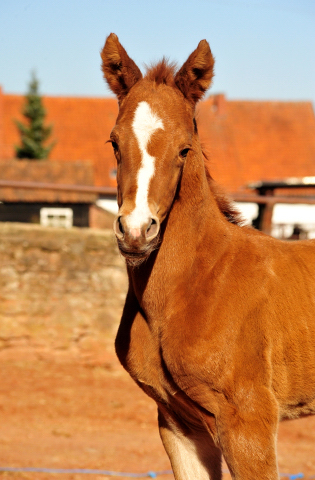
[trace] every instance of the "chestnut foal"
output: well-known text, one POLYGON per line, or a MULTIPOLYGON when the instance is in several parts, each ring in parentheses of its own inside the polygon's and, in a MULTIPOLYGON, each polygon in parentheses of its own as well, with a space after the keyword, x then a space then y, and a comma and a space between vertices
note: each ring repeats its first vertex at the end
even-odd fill
POLYGON ((140 387, 157 402, 160 434, 177 480, 221 478, 221 453, 225 459, 234 480, 278 480, 276 449, 278 421, 315 413, 315 241, 285 242, 274 239, 250 228, 238 225, 235 213, 216 188, 205 166, 194 116, 195 105, 212 82, 214 60, 207 42, 203 39, 178 72, 164 60, 149 69, 144 77, 121 45, 116 35, 110 34, 101 53, 104 77, 119 101, 119 115, 110 137, 117 161, 117 172, 119 212, 114 228, 120 251, 125 256, 129 278, 129 288, 116 342, 116 350, 121 363, 140 387))

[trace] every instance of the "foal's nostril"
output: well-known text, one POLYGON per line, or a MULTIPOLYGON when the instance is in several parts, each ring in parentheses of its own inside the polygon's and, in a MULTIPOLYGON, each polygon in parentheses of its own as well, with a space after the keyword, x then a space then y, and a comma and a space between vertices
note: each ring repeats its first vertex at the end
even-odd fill
POLYGON ((121 221, 121 217, 118 217, 117 221, 118 223, 118 227, 121 234, 124 235, 125 231, 124 233, 124 229, 121 221))
POLYGON ((114 225, 114 231, 117 237, 121 239, 123 238, 124 234, 124 230, 122 222, 121 217, 119 217, 115 220, 114 225))
POLYGON ((150 222, 146 230, 146 238, 148 238, 156 236, 159 230, 159 226, 157 220, 153 218, 151 218, 150 222))
POLYGON ((148 233, 152 225, 155 221, 154 219, 150 219, 149 223, 146 230, 146 233, 148 233))

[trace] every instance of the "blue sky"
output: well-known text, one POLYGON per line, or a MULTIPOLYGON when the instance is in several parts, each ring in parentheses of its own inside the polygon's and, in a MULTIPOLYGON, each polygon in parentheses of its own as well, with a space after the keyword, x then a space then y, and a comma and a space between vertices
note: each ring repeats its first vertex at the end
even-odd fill
POLYGON ((45 95, 90 96, 108 96, 110 92, 105 85, 100 70, 100 51, 108 34, 114 31, 130 55, 140 67, 158 60, 164 55, 181 65, 203 37, 208 40, 216 60, 216 74, 212 89, 213 93, 223 92, 231 99, 311 100, 315 106, 315 0, 198 0, 190 1, 154 0, 0 0, 0 84, 6 93, 25 93, 30 77, 30 71, 35 70, 40 82, 40 92, 45 95))

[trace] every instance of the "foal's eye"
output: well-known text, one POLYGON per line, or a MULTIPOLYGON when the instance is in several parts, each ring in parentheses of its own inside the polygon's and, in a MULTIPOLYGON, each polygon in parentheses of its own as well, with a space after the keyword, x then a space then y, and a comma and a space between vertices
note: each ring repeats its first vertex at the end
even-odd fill
POLYGON ((118 150, 118 145, 115 141, 111 140, 112 146, 115 154, 118 150))
POLYGON ((190 149, 188 148, 183 149, 180 153, 180 155, 182 158, 186 158, 188 153, 190 149))

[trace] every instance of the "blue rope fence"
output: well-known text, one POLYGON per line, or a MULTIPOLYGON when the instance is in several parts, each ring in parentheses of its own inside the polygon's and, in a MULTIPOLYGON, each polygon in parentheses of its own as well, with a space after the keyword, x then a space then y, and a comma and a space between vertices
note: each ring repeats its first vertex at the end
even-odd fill
MULTIPOLYGON (((27 467, 23 468, 15 467, 0 467, 0 472, 33 473, 40 473, 63 474, 96 474, 101 475, 122 477, 129 478, 155 478, 162 475, 168 475, 174 473, 170 470, 160 471, 150 471, 143 473, 139 473, 117 472, 105 470, 91 469, 73 469, 51 468, 45 468, 27 467)), ((288 473, 280 473, 280 477, 287 478, 290 480, 296 480, 304 478, 310 479, 315 479, 315 475, 307 477, 305 477, 303 473, 292 474, 288 473)), ((224 470, 223 473, 229 473, 228 471, 224 470)))
POLYGON ((114 476, 130 478, 155 478, 161 475, 171 474, 174 473, 170 470, 161 471, 157 472, 151 471, 143 473, 114 472, 114 471, 103 470, 93 469, 72 469, 50 468, 44 468, 28 467, 24 468, 6 467, 0 467, 0 472, 15 472, 19 473, 26 472, 40 473, 65 474, 94 474, 110 476, 114 476))

